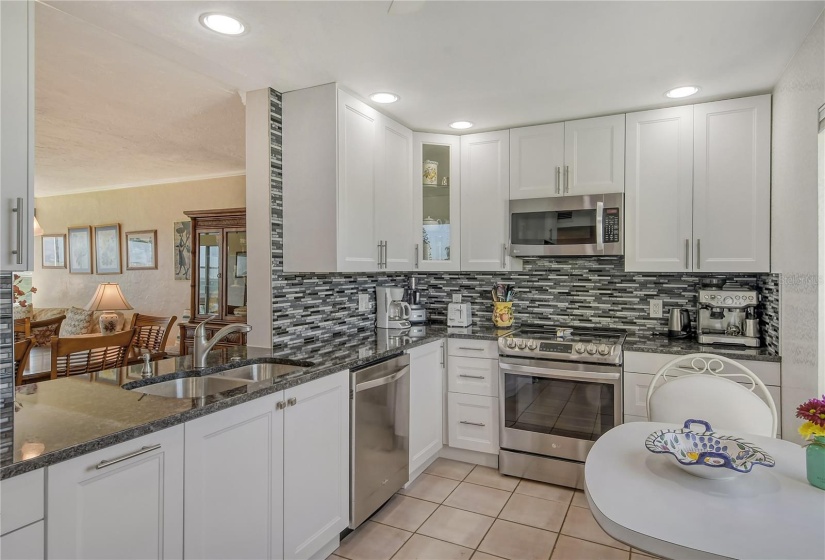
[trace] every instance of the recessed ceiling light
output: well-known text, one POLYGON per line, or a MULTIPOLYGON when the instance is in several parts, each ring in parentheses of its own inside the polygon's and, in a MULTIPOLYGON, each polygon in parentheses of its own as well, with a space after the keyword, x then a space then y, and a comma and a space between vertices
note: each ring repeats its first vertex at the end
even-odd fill
POLYGON ((468 129, 472 127, 474 123, 467 121, 457 121, 449 124, 450 127, 454 129, 468 129))
POLYGON ((399 96, 395 94, 388 92, 377 92, 370 95, 370 99, 378 103, 386 104, 389 103, 393 103, 399 100, 399 96))
POLYGON ((229 35, 238 35, 243 34, 246 30, 245 25, 238 19, 224 14, 214 13, 208 13, 201 15, 200 20, 201 24, 207 28, 218 33, 229 35))
POLYGON ((666 96, 670 98, 681 98, 690 96, 695 94, 701 89, 696 86, 683 86, 681 87, 673 88, 665 93, 666 96))

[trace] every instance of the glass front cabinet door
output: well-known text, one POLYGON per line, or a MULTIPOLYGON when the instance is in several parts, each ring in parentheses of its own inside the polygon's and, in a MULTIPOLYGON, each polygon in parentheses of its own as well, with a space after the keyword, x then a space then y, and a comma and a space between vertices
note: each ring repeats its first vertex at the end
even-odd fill
POLYGON ((456 136, 422 133, 414 133, 414 186, 415 190, 414 207, 415 270, 427 270, 459 271, 460 266, 460 175, 460 138, 456 136))

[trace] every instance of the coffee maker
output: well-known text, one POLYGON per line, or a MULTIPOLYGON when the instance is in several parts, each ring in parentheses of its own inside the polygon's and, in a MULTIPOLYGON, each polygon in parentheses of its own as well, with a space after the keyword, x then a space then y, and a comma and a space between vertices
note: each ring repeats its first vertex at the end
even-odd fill
POLYGON ((417 288, 416 278, 410 276, 409 283, 404 293, 404 299, 410 306, 411 312, 409 320, 411 324, 421 324, 426 323, 428 317, 426 308, 422 305, 420 297, 420 292, 417 288))
POLYGON ((761 346, 759 327, 759 322, 756 316, 756 308, 760 300, 759 294, 756 290, 740 289, 700 289, 698 294, 697 313, 697 341, 701 344, 730 344, 757 347, 761 346))
POLYGON ((404 301, 405 290, 403 287, 381 286, 376 286, 376 327, 383 329, 406 329, 410 327, 410 321, 411 309, 409 304, 404 301))

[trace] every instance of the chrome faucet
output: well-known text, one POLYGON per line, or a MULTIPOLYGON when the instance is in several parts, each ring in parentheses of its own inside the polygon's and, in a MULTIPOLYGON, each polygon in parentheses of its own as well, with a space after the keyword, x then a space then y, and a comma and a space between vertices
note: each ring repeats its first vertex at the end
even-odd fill
POLYGON ((226 326, 215 332, 211 339, 207 340, 205 326, 207 322, 217 317, 217 315, 210 315, 196 327, 194 334, 193 357, 194 367, 198 369, 202 369, 206 367, 206 362, 208 353, 223 337, 234 332, 247 332, 251 331, 251 326, 247 324, 231 324, 226 326))

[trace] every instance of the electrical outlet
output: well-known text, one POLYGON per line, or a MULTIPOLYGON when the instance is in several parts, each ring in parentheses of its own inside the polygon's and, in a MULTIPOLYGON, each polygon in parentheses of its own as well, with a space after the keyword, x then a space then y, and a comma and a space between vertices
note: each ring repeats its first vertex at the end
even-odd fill
POLYGON ((453 294, 452 298, 452 302, 455 303, 461 303, 462 299, 462 298, 461 294, 453 294))
POLYGON ((370 309, 369 294, 358 294, 358 311, 367 311, 370 309))
POLYGON ((663 307, 662 300, 654 299, 649 301, 649 318, 662 318, 663 307))

